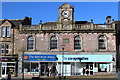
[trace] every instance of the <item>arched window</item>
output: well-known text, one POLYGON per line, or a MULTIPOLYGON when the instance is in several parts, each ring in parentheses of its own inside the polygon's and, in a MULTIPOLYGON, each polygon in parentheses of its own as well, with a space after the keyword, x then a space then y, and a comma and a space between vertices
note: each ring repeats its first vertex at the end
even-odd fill
POLYGON ((74 50, 80 50, 81 48, 81 38, 79 36, 75 36, 74 39, 74 50))
POLYGON ((34 37, 30 36, 29 38, 28 36, 27 43, 27 49, 29 50, 30 49, 34 49, 34 46, 35 42, 34 37))
POLYGON ((50 49, 57 49, 57 37, 56 36, 52 36, 50 39, 50 49))
POLYGON ((104 35, 100 36, 99 35, 98 44, 99 46, 99 50, 105 50, 106 48, 106 39, 104 35))

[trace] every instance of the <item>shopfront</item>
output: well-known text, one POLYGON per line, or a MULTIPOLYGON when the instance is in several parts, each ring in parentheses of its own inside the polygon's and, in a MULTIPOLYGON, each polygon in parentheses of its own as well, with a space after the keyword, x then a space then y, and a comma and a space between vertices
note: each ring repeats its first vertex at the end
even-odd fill
POLYGON ((100 73, 107 72, 105 73, 112 72, 113 68, 112 70, 113 66, 112 68, 112 55, 64 55, 64 57, 63 59, 63 55, 57 55, 58 59, 57 62, 58 60, 58 66, 57 64, 58 68, 58 71, 59 75, 69 76, 73 75, 77 76, 78 75, 83 75, 83 67, 85 70, 85 75, 87 75, 86 71, 87 73, 88 71, 88 75, 93 75, 97 73, 100 73), (63 74, 62 72, 63 69, 63 74), (63 61, 63 65, 62 63, 63 61))
MULTIPOLYGON (((113 68, 112 70, 112 55, 64 55, 64 58, 63 55, 51 55, 53 54, 49 55, 35 54, 24 54, 24 61, 23 65, 25 75, 26 74, 33 74, 42 76, 46 76, 46 71, 49 67, 49 71, 53 65, 56 65, 56 67, 58 74, 56 75, 72 76, 76 76, 83 75, 83 67, 85 70, 85 75, 87 75, 86 71, 87 73, 88 71, 88 75, 93 75, 97 73, 101 73, 106 72, 104 73, 112 72, 113 68)), ((50 76, 50 73, 49 74, 50 76)))
POLYGON ((49 71, 51 67, 55 64, 56 64, 56 55, 49 55, 35 54, 24 54, 24 64, 23 62, 24 68, 23 66, 24 70, 24 73, 29 75, 30 74, 34 75, 35 73, 35 75, 46 76, 46 70, 49 69, 49 71))
POLYGON ((9 57, 2 57, 2 58, 1 62, 2 60, 1 73, 2 77, 6 77, 8 75, 8 71, 11 75, 12 76, 18 75, 17 74, 17 58, 9 57))

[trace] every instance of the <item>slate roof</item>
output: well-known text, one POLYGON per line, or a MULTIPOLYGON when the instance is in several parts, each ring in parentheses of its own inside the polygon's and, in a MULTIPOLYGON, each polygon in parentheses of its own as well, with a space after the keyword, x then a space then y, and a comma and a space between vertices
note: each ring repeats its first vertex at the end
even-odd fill
POLYGON ((26 25, 24 24, 28 25, 26 24, 31 25, 31 20, 30 23, 25 23, 26 19, 30 19, 30 17, 25 17, 24 19, 4 19, 0 20, 0 25, 1 25, 7 20, 12 24, 12 27, 18 27, 20 23, 21 24, 23 24, 26 25))

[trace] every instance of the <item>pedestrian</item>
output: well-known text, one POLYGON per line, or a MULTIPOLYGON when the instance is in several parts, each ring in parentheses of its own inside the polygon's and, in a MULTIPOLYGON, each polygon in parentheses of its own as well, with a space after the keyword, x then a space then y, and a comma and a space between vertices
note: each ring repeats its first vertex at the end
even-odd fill
POLYGON ((85 68, 83 68, 83 75, 85 75, 85 68))
POLYGON ((86 71, 87 76, 89 73, 88 68, 86 71))
POLYGON ((49 68, 50 67, 46 66, 46 72, 47 78, 49 75, 49 68))
POLYGON ((11 80, 11 75, 9 70, 8 75, 8 80, 11 80))
POLYGON ((55 65, 53 65, 50 70, 50 77, 52 75, 53 77, 54 79, 56 74, 57 76, 57 70, 55 65))

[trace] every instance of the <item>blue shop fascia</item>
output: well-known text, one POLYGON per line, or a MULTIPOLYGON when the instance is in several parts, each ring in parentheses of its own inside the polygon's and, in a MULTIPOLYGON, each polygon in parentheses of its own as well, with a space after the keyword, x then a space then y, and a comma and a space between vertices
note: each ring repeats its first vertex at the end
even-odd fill
MULTIPOLYGON (((85 71, 87 71, 89 72, 88 75, 94 75, 98 73, 109 73, 113 71, 112 62, 112 55, 63 55, 47 54, 24 54, 23 57, 24 61, 23 59, 24 65, 24 73, 27 74, 35 74, 33 73, 40 74, 42 76, 46 76, 46 69, 49 68, 49 71, 53 65, 55 65, 58 73, 57 75, 61 75, 63 74, 65 76, 79 75, 83 75, 83 69, 84 67, 85 71)), ((85 72, 85 75, 87 75, 86 72, 85 72)))

